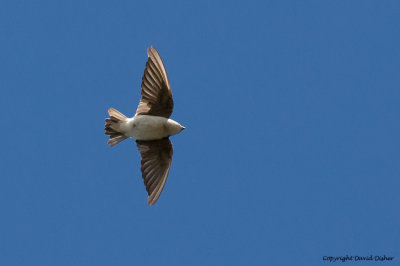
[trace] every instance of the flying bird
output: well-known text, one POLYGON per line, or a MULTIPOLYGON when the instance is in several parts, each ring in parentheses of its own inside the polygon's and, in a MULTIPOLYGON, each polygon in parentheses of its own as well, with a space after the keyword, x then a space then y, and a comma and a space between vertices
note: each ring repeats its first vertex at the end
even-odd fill
POLYGON ((124 140, 128 138, 132 138, 136 140, 137 145, 141 158, 141 167, 142 177, 148 193, 148 198, 147 203, 152 206, 158 199, 165 185, 169 172, 172 160, 173 152, 173 148, 169 137, 179 133, 186 128, 177 122, 169 118, 173 111, 173 101, 171 89, 166 70, 159 54, 155 48, 151 46, 147 51, 148 58, 142 79, 141 88, 141 99, 137 108, 136 113, 131 119, 127 117, 112 107, 107 111, 110 117, 105 119, 105 134, 109 136, 108 144, 112 147, 124 140))

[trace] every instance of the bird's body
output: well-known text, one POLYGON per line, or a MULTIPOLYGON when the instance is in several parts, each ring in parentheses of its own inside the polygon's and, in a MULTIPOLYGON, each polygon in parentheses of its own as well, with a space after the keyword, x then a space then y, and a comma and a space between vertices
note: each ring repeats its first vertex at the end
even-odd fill
POLYGON ((171 136, 176 134, 180 132, 182 128, 180 124, 173 120, 158 116, 146 115, 137 115, 133 117, 126 120, 126 122, 120 124, 120 132, 126 136, 132 138, 136 140, 156 140, 171 136))
POLYGON ((148 194, 148 204, 153 205, 158 199, 163 189, 167 179, 172 161, 173 149, 169 136, 175 135, 185 129, 179 123, 169 118, 173 110, 173 102, 171 89, 166 71, 163 63, 157 51, 153 46, 147 49, 148 59, 142 80, 142 97, 137 108, 135 116, 128 118, 112 107, 108 111, 110 118, 106 118, 105 130, 105 134, 111 136, 107 143, 112 147, 129 137, 135 139, 142 159, 141 164, 142 175, 148 194))

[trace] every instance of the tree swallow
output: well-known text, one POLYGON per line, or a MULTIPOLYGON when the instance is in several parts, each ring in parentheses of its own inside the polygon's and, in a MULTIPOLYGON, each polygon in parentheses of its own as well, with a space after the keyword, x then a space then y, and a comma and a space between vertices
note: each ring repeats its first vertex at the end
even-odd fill
POLYGON ((142 97, 137 108, 136 113, 132 118, 128 118, 112 107, 108 111, 110 117, 105 119, 105 134, 110 136, 108 143, 111 147, 128 138, 132 138, 136 140, 137 146, 141 156, 141 170, 148 195, 147 203, 152 206, 158 199, 165 185, 169 172, 172 160, 173 152, 173 147, 168 137, 179 133, 185 128, 177 122, 169 118, 173 111, 173 101, 171 89, 166 70, 159 54, 154 47, 149 47, 147 51, 148 58, 142 79, 141 88, 141 93, 142 97))

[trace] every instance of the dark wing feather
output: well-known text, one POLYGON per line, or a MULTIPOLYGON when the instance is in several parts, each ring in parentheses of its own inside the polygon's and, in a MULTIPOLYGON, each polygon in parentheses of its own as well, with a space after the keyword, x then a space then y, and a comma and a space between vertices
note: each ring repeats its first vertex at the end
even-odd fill
POLYGON ((136 115, 148 115, 159 116, 167 118, 171 116, 173 109, 173 101, 172 94, 166 70, 160 56, 154 46, 147 49, 148 59, 142 80, 141 89, 142 87, 142 97, 136 112, 136 115))
POLYGON ((152 206, 158 199, 163 189, 167 179, 172 160, 173 150, 172 144, 168 137, 160 140, 147 141, 143 141, 137 140, 136 143, 142 159, 141 162, 141 166, 142 176, 149 196, 147 203, 152 206))

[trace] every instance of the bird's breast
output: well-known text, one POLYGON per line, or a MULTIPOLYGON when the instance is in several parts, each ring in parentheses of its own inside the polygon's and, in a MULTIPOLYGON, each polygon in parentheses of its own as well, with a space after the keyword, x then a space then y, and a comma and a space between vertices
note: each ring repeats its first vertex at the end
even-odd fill
POLYGON ((126 127, 126 131, 125 135, 129 137, 133 138, 137 140, 152 140, 161 139, 168 136, 167 123, 168 119, 163 117, 146 115, 139 115, 127 120, 125 127, 126 127))

